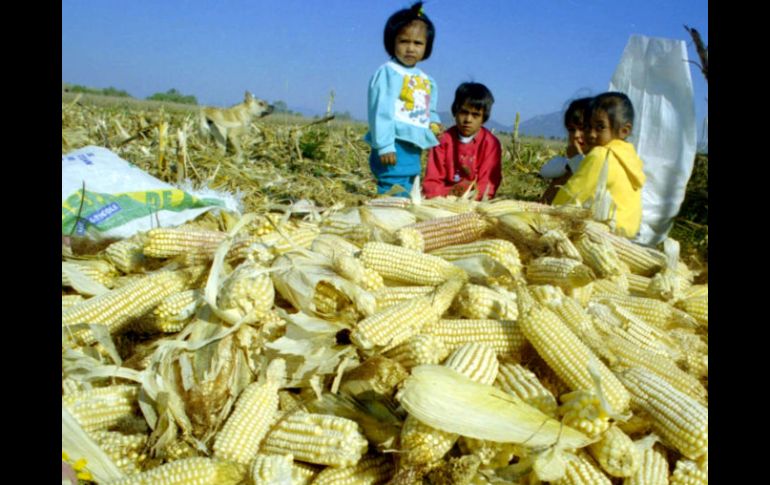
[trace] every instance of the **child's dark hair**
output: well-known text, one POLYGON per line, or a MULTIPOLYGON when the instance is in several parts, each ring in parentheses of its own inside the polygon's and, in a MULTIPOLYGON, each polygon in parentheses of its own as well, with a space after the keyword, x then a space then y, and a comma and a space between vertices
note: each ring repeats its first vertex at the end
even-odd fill
POLYGON ((424 23, 427 31, 425 51, 422 60, 426 60, 430 57, 435 36, 435 28, 431 20, 426 16, 422 10, 422 6, 423 2, 416 2, 410 8, 400 10, 395 13, 387 20, 384 31, 384 45, 387 52, 391 57, 395 57, 395 38, 402 29, 414 21, 420 21, 424 23))
POLYGON ((571 124, 575 126, 583 127, 586 120, 586 115, 588 111, 590 103, 593 98, 589 97, 584 97, 572 101, 567 108, 564 115, 564 126, 567 127, 571 124))
POLYGON ((472 82, 467 82, 459 85, 455 93, 455 97, 451 109, 453 115, 456 115, 465 103, 476 109, 483 109, 483 122, 488 121, 494 101, 494 97, 488 88, 483 84, 472 82))
POLYGON ((612 132, 616 133, 624 124, 629 123, 632 127, 635 115, 633 106, 627 95, 621 92, 607 92, 597 96, 591 101, 587 115, 589 118, 592 112, 599 110, 607 113, 612 132))

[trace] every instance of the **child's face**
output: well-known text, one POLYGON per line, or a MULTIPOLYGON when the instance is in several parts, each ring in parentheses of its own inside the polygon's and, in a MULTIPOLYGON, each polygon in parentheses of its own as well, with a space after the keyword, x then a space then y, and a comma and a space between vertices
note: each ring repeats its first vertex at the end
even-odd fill
POLYGON ((613 135, 610 122, 606 111, 599 110, 595 110, 592 114, 586 129, 586 135, 588 147, 592 148, 596 146, 604 146, 616 137, 613 135))
POLYGON ((414 21, 401 29, 395 37, 395 47, 394 45, 395 56, 400 63, 408 67, 413 67, 415 64, 423 59, 427 43, 427 28, 424 22, 418 21, 414 21))
POLYGON ((576 145, 580 146, 581 152, 586 153, 588 147, 587 144, 585 129, 585 126, 581 124, 576 124, 571 122, 566 125, 568 136, 568 142, 569 146, 576 145))
POLYGON ((480 129, 483 123, 484 113, 484 108, 476 108, 465 102, 458 110, 455 116, 456 125, 459 133, 463 136, 467 137, 475 135, 480 129))

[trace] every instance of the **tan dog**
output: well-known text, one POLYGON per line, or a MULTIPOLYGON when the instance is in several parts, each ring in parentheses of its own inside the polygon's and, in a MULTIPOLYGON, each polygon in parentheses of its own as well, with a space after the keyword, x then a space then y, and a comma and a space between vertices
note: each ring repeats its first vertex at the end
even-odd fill
POLYGON ((227 108, 204 107, 200 112, 200 125, 201 133, 205 136, 211 134, 222 149, 223 153, 227 153, 227 141, 229 140, 237 155, 240 160, 242 154, 240 143, 240 137, 243 132, 247 131, 252 119, 266 116, 272 112, 274 107, 266 102, 252 96, 250 92, 246 91, 244 102, 227 108))

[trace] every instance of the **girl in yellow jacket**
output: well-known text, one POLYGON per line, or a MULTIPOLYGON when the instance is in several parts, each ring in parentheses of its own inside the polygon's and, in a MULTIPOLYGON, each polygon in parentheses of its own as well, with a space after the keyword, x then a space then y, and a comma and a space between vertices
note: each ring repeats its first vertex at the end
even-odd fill
POLYGON ((632 133, 634 114, 632 103, 625 94, 618 92, 608 92, 595 97, 589 105, 586 115, 586 137, 589 151, 577 170, 557 193, 553 201, 553 205, 572 204, 576 202, 581 205, 586 201, 594 198, 602 169, 606 160, 608 164, 607 189, 616 206, 615 215, 615 232, 628 238, 633 238, 639 230, 641 219, 641 194, 645 178, 642 161, 638 156, 632 144, 624 140, 632 133))

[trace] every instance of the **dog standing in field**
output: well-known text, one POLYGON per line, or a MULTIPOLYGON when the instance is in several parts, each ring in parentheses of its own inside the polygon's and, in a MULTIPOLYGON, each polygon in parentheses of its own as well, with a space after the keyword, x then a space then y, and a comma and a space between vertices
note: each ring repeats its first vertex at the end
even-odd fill
POLYGON ((200 129, 203 136, 212 135, 225 154, 227 151, 227 145, 228 139, 236 153, 237 158, 241 160, 242 154, 240 143, 240 136, 248 129, 253 118, 260 118, 268 115, 273 112, 274 107, 263 100, 255 98, 250 92, 246 91, 244 102, 227 108, 204 107, 200 112, 200 129))

